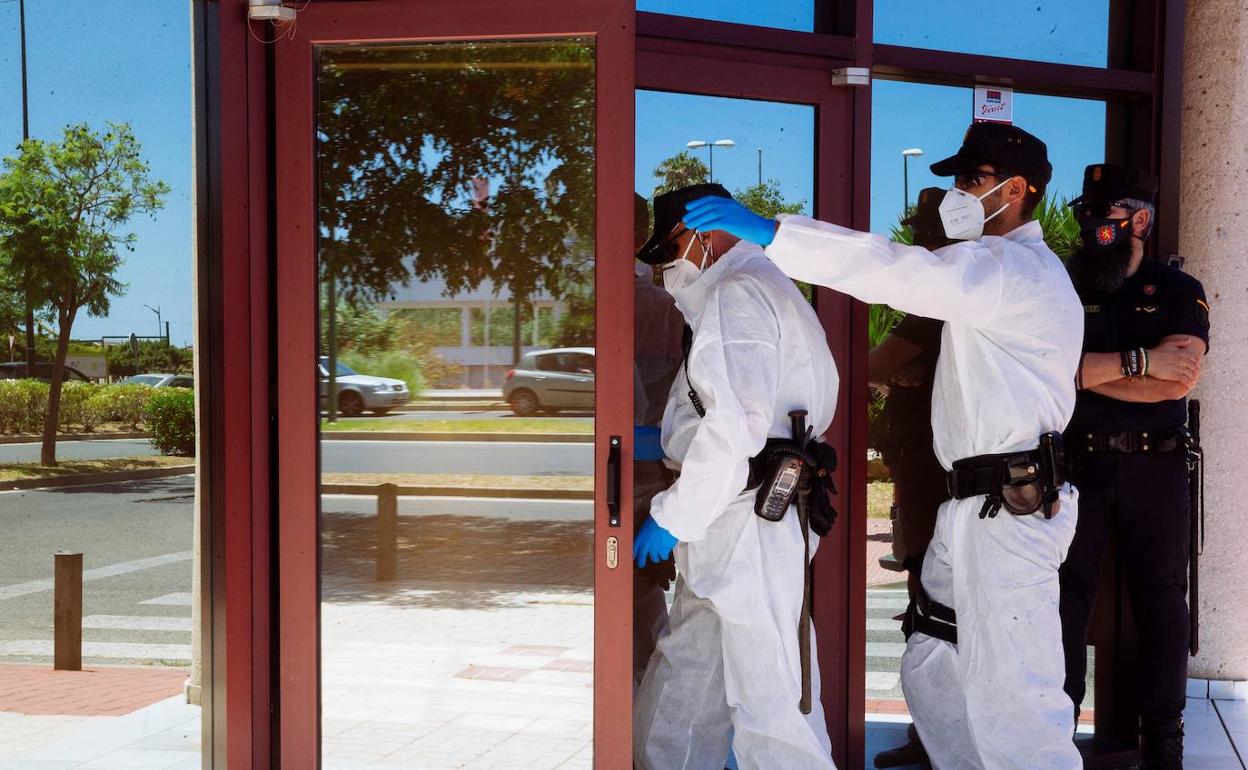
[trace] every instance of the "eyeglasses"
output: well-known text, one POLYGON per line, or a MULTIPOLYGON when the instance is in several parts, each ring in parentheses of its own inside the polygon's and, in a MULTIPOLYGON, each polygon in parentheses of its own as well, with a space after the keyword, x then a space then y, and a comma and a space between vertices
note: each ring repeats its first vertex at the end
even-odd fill
POLYGON ((679 238, 689 231, 689 228, 683 226, 672 233, 665 239, 655 246, 654 251, 660 253, 665 253, 670 252, 679 238))
POLYGON ((1001 180, 1010 178, 1014 175, 1003 172, 988 171, 980 169, 969 170, 955 175, 954 182, 956 187, 963 190, 968 190, 982 185, 990 178, 1001 180))
POLYGON ((1079 205, 1076 210, 1076 215, 1081 216, 1103 219, 1109 219, 1112 208, 1123 208, 1130 211, 1131 207, 1127 206, 1121 201, 1109 202, 1084 203, 1079 205))

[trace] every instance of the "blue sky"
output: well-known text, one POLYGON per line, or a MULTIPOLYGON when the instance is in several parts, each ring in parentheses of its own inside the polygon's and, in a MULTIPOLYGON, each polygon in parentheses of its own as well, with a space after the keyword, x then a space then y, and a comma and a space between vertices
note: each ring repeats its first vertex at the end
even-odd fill
MULTIPOLYGON (((74 337, 157 332, 156 316, 142 305, 160 305, 177 344, 190 341, 192 316, 191 97, 188 3, 172 0, 29 0, 27 10, 31 131, 37 138, 56 139, 66 123, 84 121, 99 128, 108 120, 130 123, 145 149, 153 174, 173 187, 166 206, 154 219, 140 218, 130 225, 140 238, 120 274, 131 290, 115 301, 109 319, 79 319, 74 337)), ((778 179, 787 199, 812 202, 814 115, 810 107, 639 91, 636 156, 637 190, 650 194, 653 166, 692 139, 734 139, 738 147, 716 152, 715 177, 733 190, 757 180, 758 148, 763 148, 764 177, 778 179)), ((1001 2, 936 3, 917 0, 877 0, 877 41, 1096 65, 1104 63, 1106 1, 1044 0, 1001 2)), ((924 186, 941 183, 927 173, 927 165, 955 149, 971 116, 970 90, 879 81, 873 86, 872 185, 872 229, 885 232, 902 205, 901 149, 917 145, 926 153, 909 167, 911 198, 924 186)), ((1018 94, 1014 121, 1047 141, 1056 170, 1053 188, 1063 196, 1075 195, 1084 164, 1102 160, 1104 104, 1093 102, 1018 94)), ((712 6, 687 0, 639 0, 639 9, 703 15, 733 21, 810 29, 811 0, 721 0, 712 6)), ((0 154, 10 154, 20 139, 20 94, 17 2, 0 0, 0 154)))

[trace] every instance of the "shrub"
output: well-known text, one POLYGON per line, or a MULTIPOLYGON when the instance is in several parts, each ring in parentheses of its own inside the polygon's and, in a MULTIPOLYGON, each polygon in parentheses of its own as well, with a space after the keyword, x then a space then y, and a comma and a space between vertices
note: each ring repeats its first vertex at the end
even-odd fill
POLYGON ((193 391, 182 388, 164 388, 151 394, 142 410, 142 415, 150 434, 150 441, 156 449, 166 455, 195 456, 195 404, 193 391))
POLYGON ((42 433, 49 394, 49 384, 34 380, 23 379, 19 380, 0 380, 0 433, 42 433))
POLYGON ((82 409, 80 417, 84 432, 92 432, 97 427, 111 418, 111 400, 103 387, 99 388, 83 402, 82 409))
POLYGON ((87 401, 99 391, 102 386, 92 383, 76 381, 63 383, 62 388, 60 410, 59 415, 60 423, 59 430, 66 431, 71 425, 80 425, 85 432, 89 432, 99 424, 98 420, 92 420, 84 414, 87 401))
POLYGON ((425 383, 419 363, 408 351, 391 351, 362 355, 354 351, 340 352, 339 359, 360 374, 404 380, 410 393, 417 394, 424 390, 425 383))
POLYGON ((121 422, 133 430, 137 429, 143 418, 143 407, 151 395, 153 390, 150 386, 138 384, 115 384, 104 387, 99 393, 106 397, 107 420, 121 422))

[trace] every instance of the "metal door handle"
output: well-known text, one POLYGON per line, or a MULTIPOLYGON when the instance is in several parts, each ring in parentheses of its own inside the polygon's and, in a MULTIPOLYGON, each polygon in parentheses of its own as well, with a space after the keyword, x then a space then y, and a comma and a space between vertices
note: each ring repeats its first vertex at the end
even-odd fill
POLYGON ((621 475, 621 437, 613 434, 609 439, 609 452, 607 464, 607 488, 606 492, 608 513, 608 527, 617 527, 621 525, 619 500, 621 475))

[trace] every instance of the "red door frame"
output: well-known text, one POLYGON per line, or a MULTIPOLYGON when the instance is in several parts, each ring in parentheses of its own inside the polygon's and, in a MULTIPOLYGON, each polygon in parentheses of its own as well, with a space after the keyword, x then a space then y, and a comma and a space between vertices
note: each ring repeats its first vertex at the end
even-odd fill
MULTIPOLYGON (((319 681, 318 458, 316 348, 315 200, 313 150, 315 44, 584 36, 596 39, 596 208, 597 364, 595 471, 595 767, 631 768, 631 569, 627 558, 614 570, 605 569, 608 536, 618 538, 619 554, 631 554, 631 517, 626 515, 618 528, 607 528, 607 436, 622 437, 621 457, 632 457, 632 285, 633 7, 627 0, 582 0, 554 5, 536 0, 516 0, 503 4, 482 0, 377 0, 369 2, 317 2, 301 10, 295 38, 275 44, 276 168, 276 319, 277 465, 284 470, 277 480, 279 586, 278 590, 279 718, 281 767, 303 769, 319 767, 320 737, 319 681)), ((619 501, 622 511, 632 511, 626 485, 619 501)), ((627 458, 620 469, 622 478, 632 478, 627 458)))
MULTIPOLYGON (((841 767, 863 766, 865 691, 865 635, 866 453, 852 449, 866 446, 866 306, 831 290, 817 286, 815 306, 840 372, 837 414, 825 438, 840 451, 841 465, 836 474, 841 519, 821 542, 814 563, 813 613, 818 635, 823 701, 836 762, 841 767)), ((644 13, 639 19, 637 88, 813 105, 815 109, 815 215, 822 219, 864 229, 868 227, 867 197, 854 188, 854 165, 862 160, 856 132, 860 112, 870 106, 854 88, 832 86, 826 58, 733 50, 733 59, 713 47, 645 36, 651 30, 670 33, 679 19, 644 13)))

